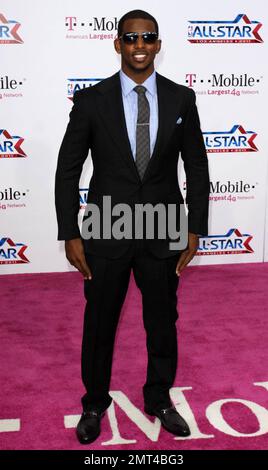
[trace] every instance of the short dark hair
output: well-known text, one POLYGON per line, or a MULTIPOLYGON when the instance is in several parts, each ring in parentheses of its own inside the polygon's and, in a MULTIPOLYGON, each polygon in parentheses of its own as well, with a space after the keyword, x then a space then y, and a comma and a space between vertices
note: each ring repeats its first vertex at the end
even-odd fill
POLYGON ((158 24, 155 18, 150 14, 145 11, 136 9, 138 10, 133 10, 128 12, 121 17, 118 23, 118 37, 122 36, 124 22, 129 19, 144 19, 152 21, 154 23, 157 34, 159 33, 159 29, 158 24))

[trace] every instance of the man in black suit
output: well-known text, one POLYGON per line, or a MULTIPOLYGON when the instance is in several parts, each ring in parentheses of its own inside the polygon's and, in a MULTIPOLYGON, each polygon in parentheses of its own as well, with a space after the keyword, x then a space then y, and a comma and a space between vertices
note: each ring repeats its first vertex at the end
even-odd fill
POLYGON ((120 313, 127 291, 131 270, 142 295, 144 327, 146 331, 148 359, 146 381, 143 387, 144 409, 150 415, 158 417, 165 429, 176 435, 187 436, 191 433, 188 425, 176 410, 169 396, 169 390, 175 378, 177 363, 177 290, 180 273, 195 255, 198 247, 198 235, 207 235, 209 182, 207 157, 193 91, 170 80, 154 71, 154 60, 161 47, 156 19, 142 10, 134 10, 123 16, 118 23, 118 37, 114 40, 115 51, 121 55, 121 70, 94 86, 76 92, 68 126, 60 149, 56 177, 56 206, 59 230, 58 239, 65 240, 66 258, 83 274, 86 303, 82 348, 82 377, 86 392, 82 399, 83 412, 76 430, 79 441, 84 444, 94 441, 99 436, 101 418, 112 401, 109 391, 115 335, 120 313), (182 157, 186 174, 188 215, 187 244, 185 249, 170 250, 170 237, 152 239, 131 237, 89 238, 80 233, 77 218, 79 210, 79 181, 84 161, 91 149, 93 168, 88 195, 88 203, 94 203, 99 207, 101 216, 107 216, 103 208, 103 196, 110 196, 112 209, 119 203, 124 203, 133 209, 136 204, 175 204, 179 208, 184 201, 178 185, 177 166, 180 152, 182 157))

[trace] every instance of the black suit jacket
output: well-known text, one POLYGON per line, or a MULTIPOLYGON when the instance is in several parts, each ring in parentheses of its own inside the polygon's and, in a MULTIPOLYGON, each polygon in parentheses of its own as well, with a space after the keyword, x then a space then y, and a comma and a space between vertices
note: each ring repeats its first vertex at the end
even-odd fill
MULTIPOLYGON (((175 83, 156 72, 159 115, 159 124, 155 146, 144 176, 141 181, 132 154, 125 120, 119 72, 91 87, 77 91, 74 95, 74 102, 69 121, 60 149, 56 174, 55 197, 58 226, 58 240, 69 240, 80 236, 77 218, 79 209, 79 181, 83 165, 90 148, 93 165, 93 173, 89 184, 88 201, 97 204, 101 211, 103 195, 111 195, 112 206, 118 203, 127 203, 133 208, 135 203, 170 203, 183 204, 183 198, 178 184, 177 167, 180 153, 184 163, 187 187, 186 202, 188 206, 188 231, 206 236, 208 229, 208 213, 209 179, 207 155, 200 127, 200 123, 193 90, 189 88, 175 83), (181 125, 175 122, 181 117, 181 125)), ((113 258, 122 256, 132 242, 132 239, 92 239, 83 240, 85 251, 113 258)), ((167 235, 166 239, 145 239, 146 246, 156 257, 163 258, 177 254, 168 248, 170 240, 167 235)), ((179 230, 179 219, 176 226, 179 230)))

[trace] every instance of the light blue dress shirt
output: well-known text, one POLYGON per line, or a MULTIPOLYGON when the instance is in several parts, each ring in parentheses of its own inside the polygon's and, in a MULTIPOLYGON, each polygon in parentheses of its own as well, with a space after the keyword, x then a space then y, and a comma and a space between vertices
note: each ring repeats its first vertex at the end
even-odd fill
MULTIPOLYGON (((122 94, 124 109, 126 123, 128 135, 134 159, 136 158, 136 127, 138 112, 138 94, 133 89, 137 84, 120 69, 120 75, 122 94)), ((157 134, 158 126, 158 104, 157 97, 156 74, 154 70, 153 72, 141 85, 147 88, 145 94, 148 100, 150 108, 150 152, 152 156, 157 134)))

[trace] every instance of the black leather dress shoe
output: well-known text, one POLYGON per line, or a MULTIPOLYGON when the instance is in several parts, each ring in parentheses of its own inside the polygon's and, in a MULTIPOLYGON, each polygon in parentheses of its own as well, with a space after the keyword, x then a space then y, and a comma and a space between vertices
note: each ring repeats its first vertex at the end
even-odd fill
POLYGON ((76 429, 76 434, 78 439, 81 444, 88 444, 96 440, 100 433, 101 429, 100 422, 102 417, 104 416, 105 412, 100 412, 96 410, 92 411, 84 411, 81 416, 76 429))
POLYGON ((157 416, 160 420, 162 425, 167 431, 171 433, 182 437, 186 437, 190 435, 190 430, 188 425, 186 422, 178 412, 174 406, 159 410, 151 410, 146 407, 144 409, 146 413, 152 416, 157 416))

